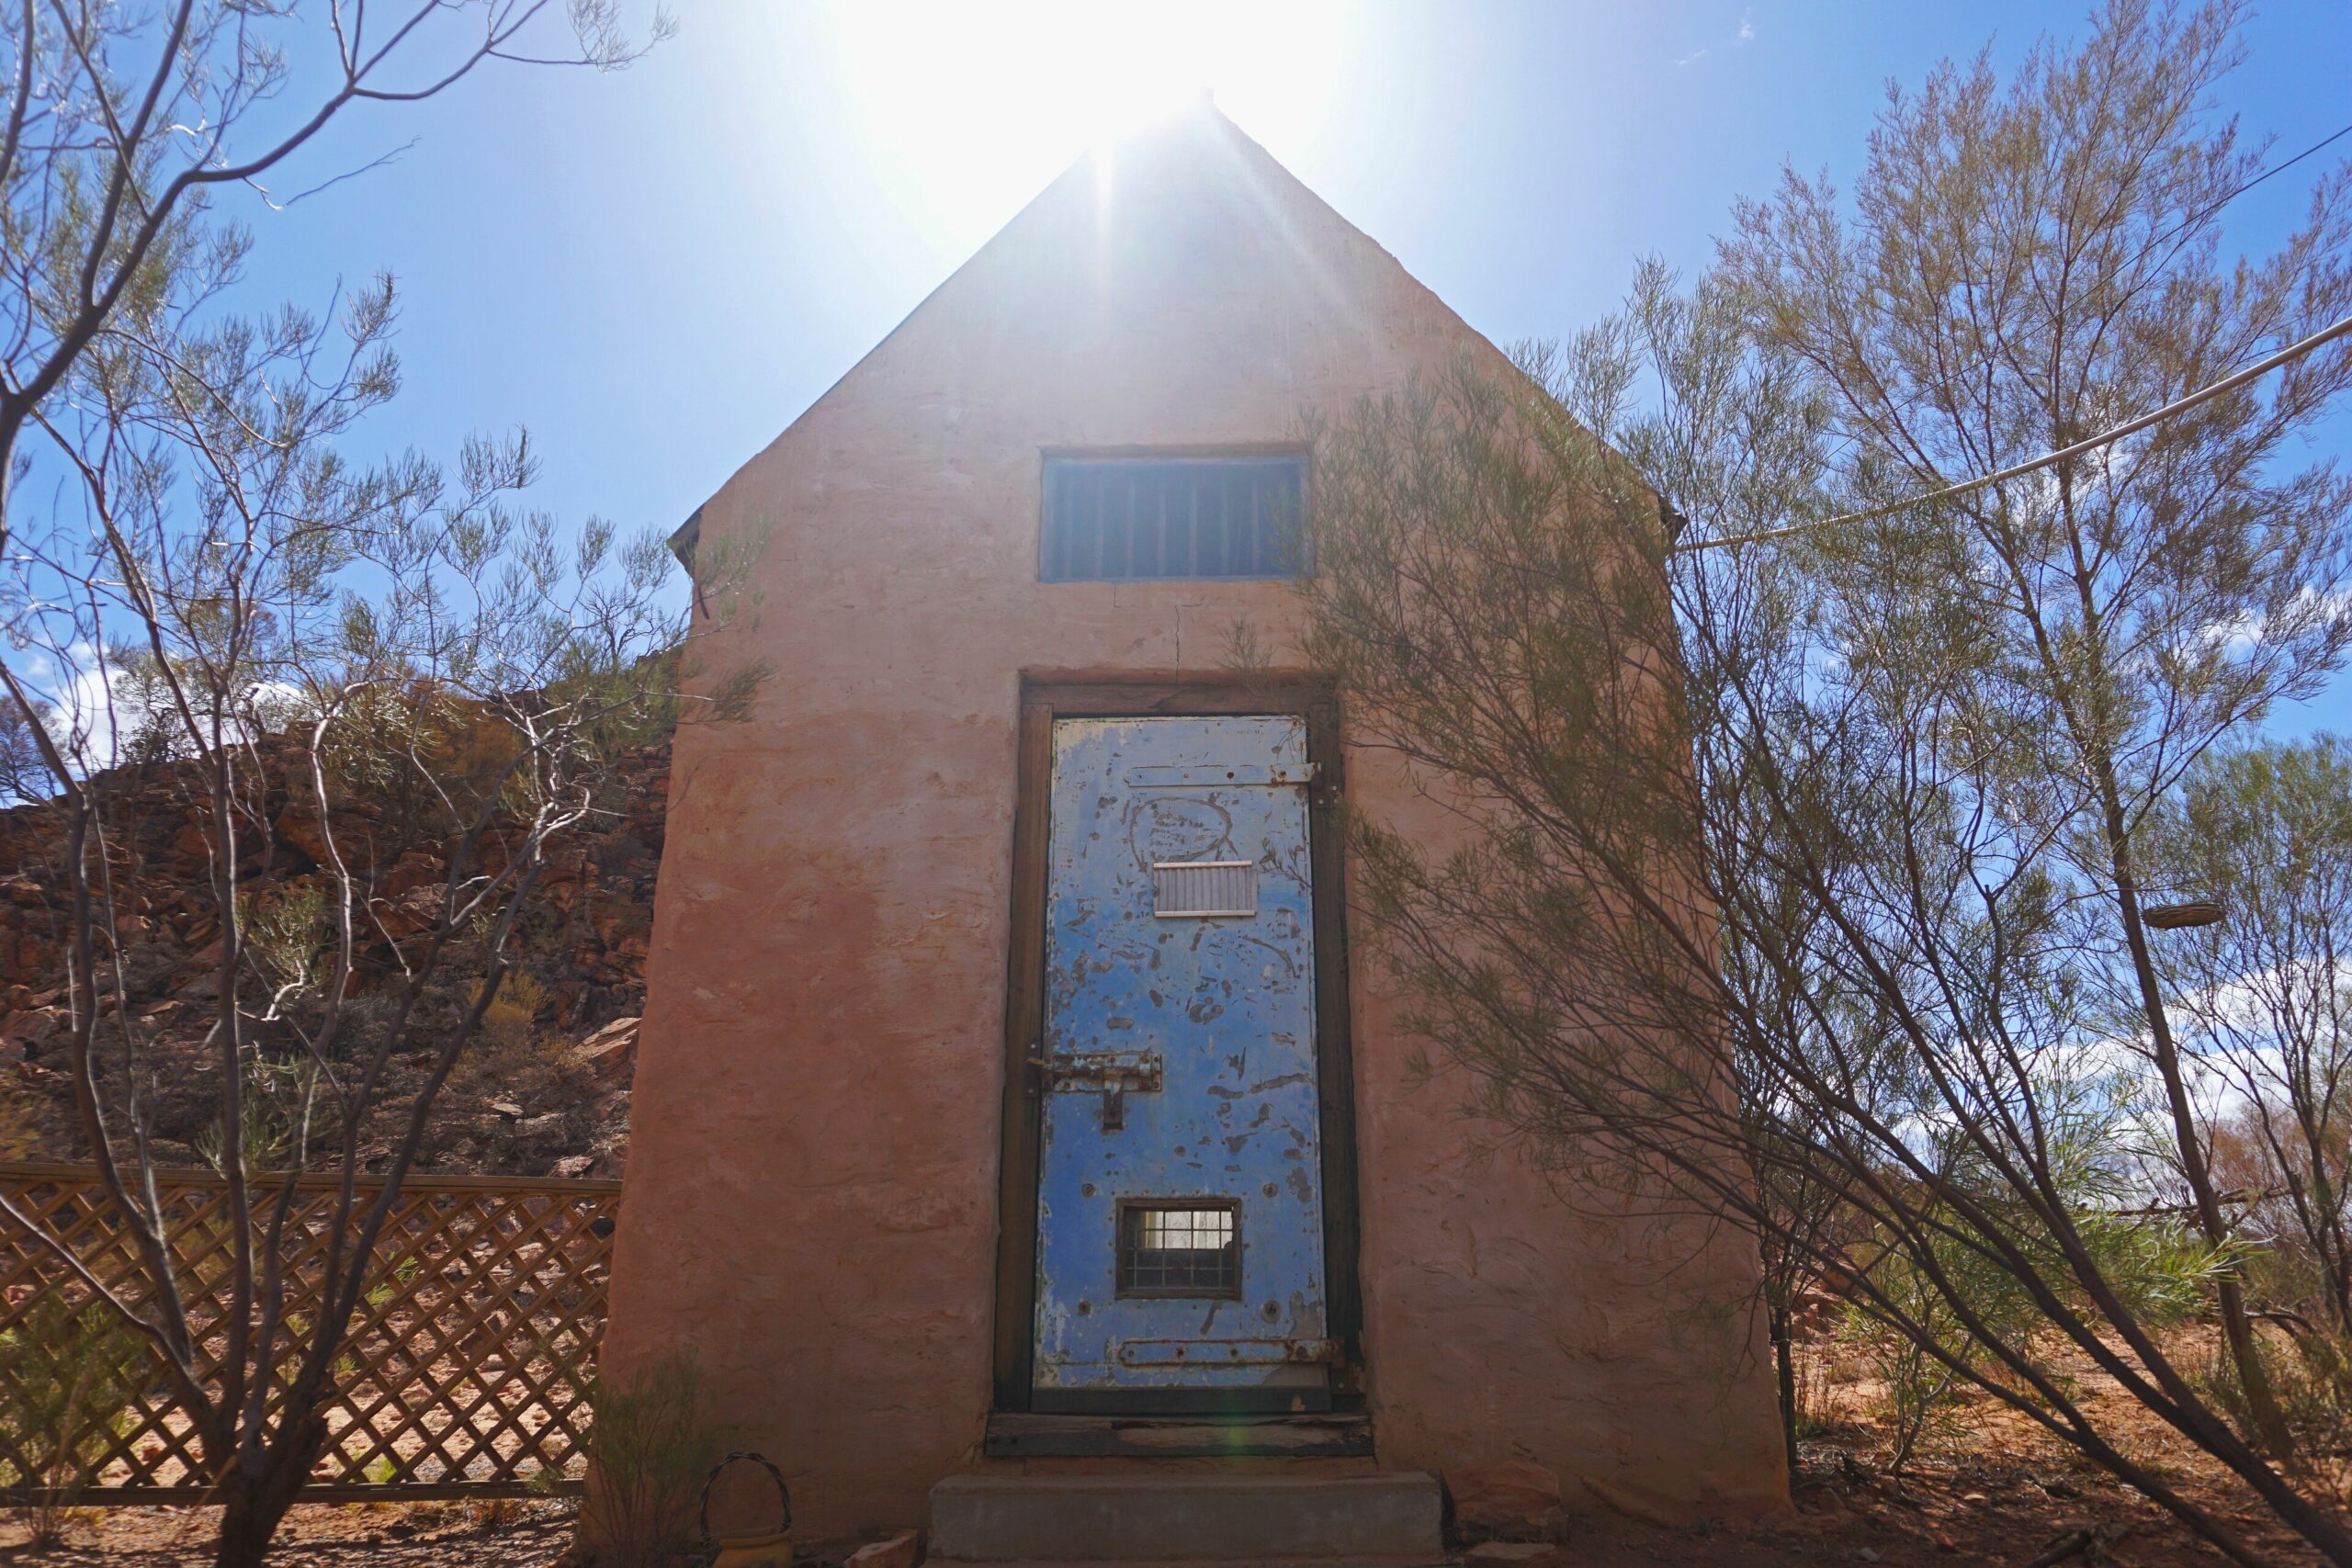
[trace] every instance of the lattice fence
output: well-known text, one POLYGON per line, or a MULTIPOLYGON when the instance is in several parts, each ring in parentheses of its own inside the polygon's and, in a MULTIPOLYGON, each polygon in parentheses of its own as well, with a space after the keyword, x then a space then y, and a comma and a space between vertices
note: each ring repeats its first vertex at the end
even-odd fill
MULTIPOLYGON (((585 1384, 604 1327, 617 1182, 525 1179, 410 1177, 378 1240, 373 1278, 354 1319, 327 1414, 332 1438, 313 1473, 315 1498, 514 1495, 537 1485, 577 1486, 588 1413, 585 1384)), ((0 1496, 23 1487, 41 1458, 28 1431, 40 1337, 54 1339, 59 1312, 104 1313, 57 1258, 0 1210, 0 1496)), ((132 1348, 135 1392, 91 1439, 98 1456, 91 1504, 192 1500, 206 1490, 193 1433, 176 1412, 151 1350, 132 1348)), ((218 1371, 231 1297, 232 1220, 225 1182, 205 1173, 169 1173, 160 1183, 168 1236, 210 1375, 218 1371)), ((135 1300, 144 1277, 88 1167, 0 1163, 0 1194, 71 1245, 92 1273, 135 1300)), ((282 1247, 290 1316, 307 1322, 315 1313, 335 1203, 335 1178, 304 1176, 282 1247)), ((259 1249, 272 1187, 254 1196, 259 1249)), ((381 1186, 362 1182, 362 1210, 381 1186)), ((290 1377, 298 1351, 280 1363, 290 1377)))

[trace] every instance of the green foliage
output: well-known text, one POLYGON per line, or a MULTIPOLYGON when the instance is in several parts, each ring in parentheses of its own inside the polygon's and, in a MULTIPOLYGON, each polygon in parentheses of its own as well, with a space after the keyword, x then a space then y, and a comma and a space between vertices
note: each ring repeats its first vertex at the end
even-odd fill
POLYGON ((214 1171, 224 1173, 232 1154, 248 1173, 278 1169, 300 1161, 308 1149, 319 1073, 308 1060, 280 1061, 248 1049, 243 1068, 233 1152, 226 1110, 194 1140, 197 1151, 214 1171))
MULTIPOLYGON (((1408 1021, 1482 1114, 1566 1181, 1753 1229, 1766 1256, 1766 1304, 1785 1306, 1812 1269, 1860 1276, 1862 1307, 1886 1345, 1904 1461, 1962 1386, 2020 1407, 2154 1496, 2163 1481, 2046 1367, 2063 1346, 2178 1418, 2163 1330, 2210 1306, 2262 1404, 2240 1274, 2254 1235, 2206 1156, 2214 1062, 2282 1060, 2277 1050, 2181 1044, 2170 1019, 2196 997, 2231 998, 2253 964, 2187 983, 2145 909, 2185 879, 2157 828, 2202 757, 2230 750, 2269 705, 2319 691, 2352 649, 2352 479, 2305 447, 2352 379, 2352 347, 2337 346, 2106 451, 1928 502, 1957 479, 2020 465, 2204 386, 2352 310, 2352 179, 2321 179, 2303 221, 2265 256, 2224 255, 2214 216, 2262 159, 2210 106, 2238 55, 2234 5, 2175 9, 2116 0, 2076 43, 2042 42, 2004 79, 1989 56, 1943 65, 1889 101, 1857 171, 1838 188, 1792 172, 1768 198, 1741 204, 1713 268, 1690 285, 1645 265, 1621 314, 1510 368, 1483 359, 1317 426, 1306 650, 1344 682, 1351 734, 1412 770, 1414 819, 1351 821, 1371 939, 1413 1002, 1408 1021)), ((2187 1421, 2217 1461, 2330 1560, 2352 1562, 2352 1534, 2217 1422, 2187 1421)), ((2272 1163, 2279 1185, 2335 1192, 2343 1141, 2272 1163)), ((2211 1512, 2182 1512, 2225 1553, 2248 1551, 2211 1512)))
POLYGON ((22 1469, 0 1460, 0 1485, 28 1490, 32 1497, 17 1510, 37 1550, 59 1545, 73 1507, 96 1481, 108 1436, 119 1430, 150 1368, 148 1341, 100 1303, 69 1304, 61 1292, 45 1292, 0 1339, 0 1387, 11 1391, 5 1412, 11 1434, 27 1456, 22 1469))
POLYGON ((2020 1357, 2042 1377, 2064 1383, 2042 1352, 2053 1342, 2033 1286, 2053 1289, 2074 1312, 2096 1317, 2104 1310, 2090 1297, 2089 1281, 2096 1279, 2130 1321, 2153 1333, 2179 1329, 2207 1310, 2215 1279, 2235 1261, 2236 1249, 2209 1247, 2178 1215, 2135 1209, 2134 1168, 2125 1154, 2132 1140, 2135 1106, 2125 1077, 2091 1075, 2035 1085, 2047 1141, 2047 1174, 2061 1220, 2053 1224, 2044 1205, 2012 1192, 1966 1141, 1950 1141, 1945 1189, 1970 1201, 1965 1213, 1950 1202, 1927 1202, 1905 1215, 1906 1239, 1879 1228, 1855 1254, 1863 1261, 1844 1325, 1845 1337, 1865 1354, 1884 1387, 1884 1413, 1892 1436, 1889 1470, 1899 1473, 1922 1449, 1958 1438, 1962 1404, 1984 1380, 2007 1386, 2021 1398, 2039 1398, 2005 1355, 2020 1357), (2070 1261, 2070 1247, 2087 1257, 2092 1267, 2078 1271, 2070 1261))
POLYGON ((238 896, 240 932, 244 952, 272 987, 294 989, 313 984, 326 933, 326 890, 316 883, 264 893, 241 891, 238 896))
POLYGON ((2220 750, 2204 759, 2154 815, 2145 834, 2153 863, 2165 868, 2165 896, 2215 899, 2224 910, 2219 924, 2171 934, 2161 954, 2166 980, 2181 998, 2177 1012, 2183 1048, 2233 1104, 2211 1134, 2217 1181, 2243 1195, 2241 1228, 2265 1245, 2246 1261, 2250 1289, 2273 1305, 2327 1324, 2334 1334, 2352 1333, 2352 968, 2344 958, 2352 949, 2352 749, 2323 734, 2295 742, 2262 741, 2220 750))
POLYGON ((590 1469, 582 1517, 582 1536, 604 1568, 662 1568, 693 1543, 695 1503, 719 1446, 719 1436, 708 1415, 699 1362, 688 1352, 675 1350, 618 1380, 599 1375, 587 1381, 588 1404, 594 1414, 584 1444, 590 1469))
MULTIPOLYGON (((2352 1475, 2344 1463, 2352 1451, 2352 1338, 2331 1329, 2302 1325, 2289 1333, 2265 1335, 2258 1342, 2266 1382, 2284 1412, 2292 1439, 2292 1451, 2280 1457, 2300 1480, 2340 1508, 2352 1504, 2352 1475)), ((2235 1362, 2218 1345, 2192 1369, 2195 1384, 2243 1433, 2255 1432, 2255 1416, 2235 1362)))
MULTIPOLYGON (((468 975, 481 976, 518 929, 528 875, 552 840, 595 809, 604 768, 594 731, 668 695, 653 689, 687 624, 659 578, 671 568, 650 531, 625 545, 601 522, 569 541, 557 520, 515 504, 538 467, 526 434, 470 440, 446 463, 409 451, 357 456, 400 385, 393 278, 319 283, 320 310, 251 296, 253 234, 214 205, 219 187, 267 185, 353 103, 429 98, 494 61, 626 65, 639 54, 611 0, 478 8, 429 6, 362 50, 339 16, 247 0, 196 0, 187 6, 17 7, 0 14, 16 98, 0 203, 0 368, 14 393, 0 412, 0 604, 6 604, 14 729, 0 733, 0 770, 17 769, 28 739, 62 755, 51 808, 91 852, 64 857, 71 944, 113 972, 77 977, 117 995, 153 945, 154 870, 194 822, 215 855, 234 825, 235 863, 216 865, 210 930, 243 921, 253 944, 209 1005, 215 1039, 233 1050, 205 1155, 219 1168, 303 1163, 321 1131, 353 1162, 408 1168, 419 1134, 384 1153, 368 1142, 387 1122, 421 1128, 442 1077, 400 1105, 384 1065, 445 1020, 468 975), (443 864, 461 907, 383 908, 372 895, 413 847, 443 864), (347 1021, 340 1004, 380 976, 390 1005, 347 1021), (306 891, 265 890, 297 852, 313 861, 306 891), (317 80, 288 64, 341 44, 344 68, 317 80), (107 782, 121 763, 168 763, 128 791, 107 782), (26 487, 28 435, 41 442, 43 484, 26 487), (161 820, 124 819, 152 800, 166 801, 161 820)), ((310 1338, 319 1376, 345 1376, 341 1320, 300 1324, 242 1367, 203 1365, 222 1337, 136 1257, 127 1287, 147 1310, 182 1314, 163 1337, 201 1468, 218 1478, 222 1568, 251 1568, 311 1465, 322 1429, 242 1396, 268 1382, 289 1338, 310 1338)), ((97 1019, 85 1009, 69 1041, 82 1141, 153 1161, 156 1030, 124 1008, 97 1019)), ((281 1302, 249 1248, 209 1253, 198 1270, 231 1280, 265 1322, 281 1302)), ((370 1262, 365 1247, 339 1258, 324 1299, 347 1303, 370 1262)), ((267 1222, 241 1202, 206 1222, 235 1234, 267 1222)), ((287 1396, 304 1416, 322 1393, 307 1370, 287 1396)), ((151 1217, 118 1213, 117 1236, 151 1217)))

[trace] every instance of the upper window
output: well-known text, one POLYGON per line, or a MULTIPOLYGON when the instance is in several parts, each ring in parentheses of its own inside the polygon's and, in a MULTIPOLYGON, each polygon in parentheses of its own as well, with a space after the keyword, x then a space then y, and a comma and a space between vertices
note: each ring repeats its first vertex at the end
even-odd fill
POLYGON ((1045 581, 1289 578, 1297 570, 1303 457, 1237 458, 1049 459, 1046 463, 1041 578, 1045 581))

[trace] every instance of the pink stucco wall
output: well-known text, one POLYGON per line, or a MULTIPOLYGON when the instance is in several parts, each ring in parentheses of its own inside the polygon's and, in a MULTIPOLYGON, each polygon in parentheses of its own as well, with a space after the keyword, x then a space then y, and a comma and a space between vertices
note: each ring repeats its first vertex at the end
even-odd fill
MULTIPOLYGON (((1282 584, 1039 584, 1035 576, 1043 450, 1237 446, 1284 440, 1306 406, 1335 410, 1487 346, 1427 290, 1214 113, 1205 111, 1051 187, 705 507, 703 551, 756 550, 734 616, 704 653, 713 669, 758 659, 773 665, 750 723, 685 726, 677 745, 605 1358, 616 1373, 681 1343, 699 1356, 725 1422, 786 1468, 803 1521, 818 1534, 922 1522, 933 1481, 976 1469, 989 1403, 1017 701, 1022 674, 1217 673, 1228 626, 1244 615, 1280 649, 1295 612, 1282 584)), ((1352 971, 1368 1387, 1383 1468, 1435 1468, 1515 1454, 1724 1514, 1771 1506, 1784 1496, 1768 1359, 1742 1298, 1755 1276, 1753 1249, 1565 1201, 1515 1157, 1476 1155, 1449 1085, 1413 1083, 1380 963, 1360 949, 1352 971)), ((1411 800, 1378 753, 1351 751, 1350 796, 1376 814, 1411 800)))

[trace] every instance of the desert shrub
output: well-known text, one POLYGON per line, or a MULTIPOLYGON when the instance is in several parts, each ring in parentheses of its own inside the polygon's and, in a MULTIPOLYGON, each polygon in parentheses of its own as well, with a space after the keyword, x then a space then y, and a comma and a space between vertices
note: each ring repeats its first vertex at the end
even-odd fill
MULTIPOLYGON (((302 1059, 280 1060, 250 1049, 244 1058, 235 1154, 249 1173, 303 1164, 316 1105, 318 1077, 315 1066, 302 1059)), ((214 1171, 224 1172, 232 1155, 224 1109, 193 1141, 197 1152, 214 1171)))
POLYGON ((246 956, 276 990, 306 990, 327 937, 328 909, 324 889, 317 885, 279 889, 269 893, 238 893, 240 929, 246 956))
POLYGON ((28 1159, 36 1156, 41 1146, 37 1104, 32 1096, 11 1081, 0 1080, 0 1160, 28 1159))
POLYGON ((530 1044, 537 1036, 537 1017, 553 999, 547 987, 525 971, 518 969, 507 975, 484 1013, 480 1026, 485 1047, 492 1051, 505 1051, 530 1044))
POLYGON ((720 1443, 709 1417, 699 1365, 690 1353, 673 1352, 622 1378, 592 1377, 587 1382, 588 1402, 594 1416, 583 1444, 590 1465, 580 1523, 582 1539, 603 1568, 661 1568, 694 1542, 695 1506, 702 1484, 720 1443))
MULTIPOLYGON (((529 975, 519 970, 509 976, 482 1019, 481 1045, 461 1061, 451 1078, 451 1091, 460 1098, 477 1095, 512 1096, 536 1111, 567 1106, 594 1095, 597 1087, 593 1074, 578 1062, 573 1043, 559 1031, 540 1027, 536 1018, 551 1002, 550 991, 529 975)), ((566 1131, 575 1134, 583 1129, 572 1126, 566 1131)))
MULTIPOLYGON (((1960 1409, 1972 1387, 1966 1373, 1984 1365, 1988 1357, 1978 1337, 1965 1331, 1948 1294, 1905 1252, 1891 1250, 1871 1270, 1874 1297, 1849 1308, 1841 1332, 1880 1388, 1878 1413, 1888 1432, 1886 1471, 1897 1476, 1922 1453, 1956 1447, 1963 1435, 1960 1409), (1889 1331, 1887 1318, 1896 1315, 1913 1326, 1905 1331, 1889 1331)), ((1962 1293, 1981 1321, 2002 1324, 2021 1335, 2031 1331, 2023 1296, 2008 1275, 1973 1258, 1965 1248, 1951 1246, 1938 1262, 1947 1278, 1959 1281, 1962 1293)))
MULTIPOLYGON (((2352 1337, 2321 1327, 2301 1327, 2291 1333, 2266 1334, 2256 1342, 2266 1375, 2284 1415, 2294 1451, 2275 1457, 2339 1508, 2352 1506, 2352 1473, 2346 1461, 2352 1457, 2352 1337)), ((2254 1432, 2252 1413, 2233 1361, 2217 1344, 2193 1367, 2192 1381, 2242 1433, 2254 1432)))
POLYGON ((38 1300, 14 1327, 0 1335, 0 1385, 11 1389, 7 1416, 23 1458, 21 1467, 0 1458, 0 1484, 24 1491, 28 1498, 15 1510, 37 1551, 60 1543, 76 1506, 96 1480, 103 1462, 106 1438, 119 1429, 141 1382, 149 1351, 144 1339, 106 1308, 96 1303, 70 1304, 54 1291, 38 1300))
MULTIPOLYGON (((1996 1354, 1995 1346, 2031 1358, 2047 1321, 2019 1276, 1984 1244, 1997 1224, 2007 1245, 2028 1258, 2048 1258, 2047 1277, 2063 1281, 2059 1239, 2029 1205, 2010 1201, 1970 1159, 1956 1161, 1950 1185, 1971 1193, 1979 1215, 1977 1235, 1947 1221, 1942 1205, 1923 1205, 1922 1239, 1899 1247, 1881 1238, 1862 1252, 1861 1285, 1848 1310, 1844 1337, 1872 1363, 1890 1434, 1889 1472, 1899 1473, 1923 1449, 1953 1446, 1962 1436, 1961 1406, 1987 1384, 2023 1391, 2024 1381, 1996 1354)), ((2132 1169, 2114 1151, 2124 1146, 2132 1101, 2126 1086, 2102 1077, 2049 1083, 2047 1160, 2053 1184, 2066 1200, 2066 1222, 2115 1298, 2142 1326, 2161 1331, 2178 1328, 2205 1312, 2218 1277, 2239 1265, 2242 1249, 2211 1247, 2177 1215, 2147 1213, 2132 1169)), ((2094 1315, 2098 1306, 2070 1284, 2073 1310, 2094 1315)), ((2037 1370, 2055 1382, 2064 1381, 2046 1363, 2037 1370)))
POLYGON ((1801 1349, 1792 1359, 1792 1423, 1794 1437, 1801 1442, 1826 1437, 1841 1425, 1837 1392, 1838 1368, 1836 1359, 1823 1345, 1812 1345, 1801 1349))

